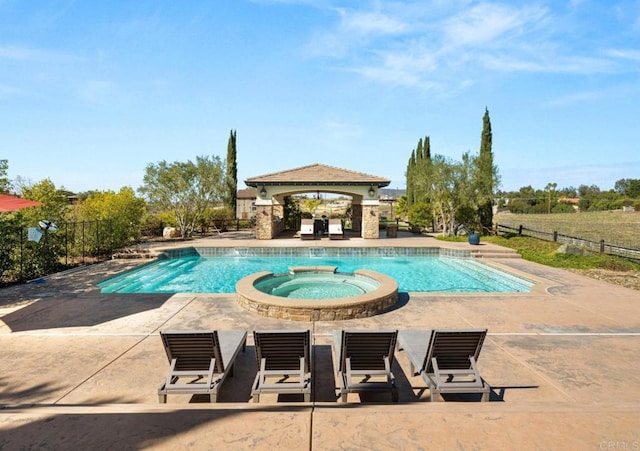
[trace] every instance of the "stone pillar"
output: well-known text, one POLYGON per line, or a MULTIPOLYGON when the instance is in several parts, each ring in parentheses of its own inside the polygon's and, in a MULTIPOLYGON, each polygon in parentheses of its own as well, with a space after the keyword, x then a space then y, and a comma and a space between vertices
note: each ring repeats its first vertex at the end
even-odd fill
POLYGON ((273 239, 272 205, 256 205, 256 239, 263 240, 273 239))
POLYGON ((366 239, 379 239, 379 205, 362 205, 362 232, 361 236, 366 239))

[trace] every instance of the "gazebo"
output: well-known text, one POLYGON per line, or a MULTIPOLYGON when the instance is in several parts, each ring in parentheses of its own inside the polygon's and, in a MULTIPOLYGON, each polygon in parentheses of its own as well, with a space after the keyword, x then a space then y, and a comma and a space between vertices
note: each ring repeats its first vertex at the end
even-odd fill
POLYGON ((283 231, 284 227, 283 219, 285 198, 292 195, 310 192, 318 192, 352 196, 352 206, 353 226, 354 230, 360 230, 361 237, 367 239, 379 239, 379 197, 378 190, 389 185, 391 181, 385 178, 339 168, 321 164, 311 165, 255 177, 244 180, 247 186, 255 188, 257 192, 256 207, 256 239, 272 239, 283 231))

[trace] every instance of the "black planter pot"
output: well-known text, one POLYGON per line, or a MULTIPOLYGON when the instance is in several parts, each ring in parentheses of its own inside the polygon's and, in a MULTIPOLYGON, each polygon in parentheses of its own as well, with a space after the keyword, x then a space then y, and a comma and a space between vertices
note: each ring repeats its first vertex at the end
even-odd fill
POLYGON ((480 242, 480 235, 477 233, 470 233, 468 236, 468 240, 469 244, 476 245, 478 245, 480 242))

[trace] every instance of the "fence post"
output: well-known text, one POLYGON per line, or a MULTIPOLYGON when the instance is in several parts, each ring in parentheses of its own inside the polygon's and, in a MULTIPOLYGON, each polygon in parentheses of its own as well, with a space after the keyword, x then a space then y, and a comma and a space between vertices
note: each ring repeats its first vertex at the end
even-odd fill
POLYGON ((23 231, 24 225, 23 227, 22 221, 19 226, 20 228, 20 271, 19 280, 21 283, 24 279, 24 241, 23 237, 24 235, 23 231))
POLYGON ((520 225, 518 230, 518 234, 521 235, 522 235, 523 225, 520 225))
POLYGON ((600 242, 600 253, 603 254, 604 254, 605 250, 605 243, 604 239, 601 239, 600 242))
POLYGON ((553 231, 553 241, 556 242, 557 242, 558 231, 557 233, 557 231, 553 231))

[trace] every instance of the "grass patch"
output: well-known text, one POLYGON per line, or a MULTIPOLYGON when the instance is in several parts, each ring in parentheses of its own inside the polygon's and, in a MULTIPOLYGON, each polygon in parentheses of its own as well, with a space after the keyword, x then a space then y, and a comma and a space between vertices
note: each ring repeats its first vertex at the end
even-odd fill
MULTIPOLYGON (((482 236, 482 241, 496 244, 505 247, 517 250, 520 255, 526 260, 558 268, 583 269, 603 269, 617 271, 640 271, 640 264, 630 260, 615 256, 598 254, 584 255, 577 255, 557 252, 560 246, 558 243, 550 242, 534 238, 515 235, 504 235, 502 236, 482 236)), ((468 237, 437 237, 444 241, 466 242, 468 237)))

